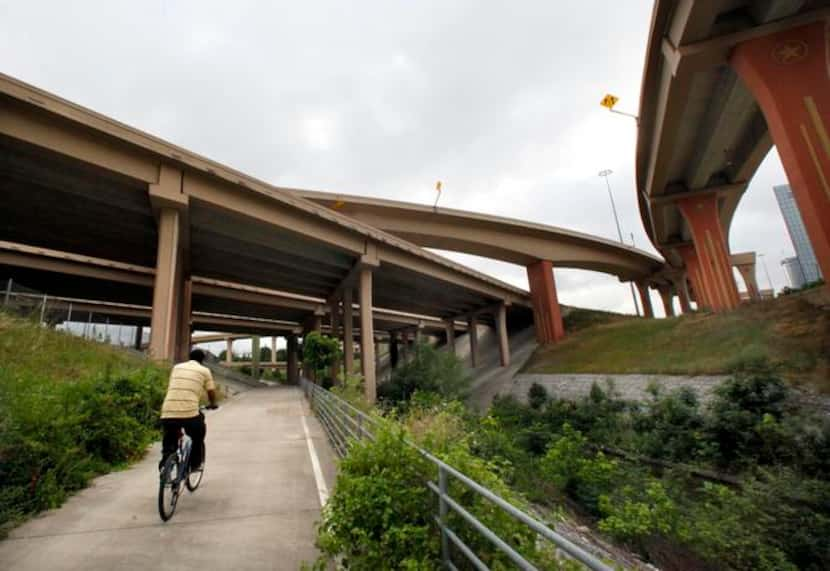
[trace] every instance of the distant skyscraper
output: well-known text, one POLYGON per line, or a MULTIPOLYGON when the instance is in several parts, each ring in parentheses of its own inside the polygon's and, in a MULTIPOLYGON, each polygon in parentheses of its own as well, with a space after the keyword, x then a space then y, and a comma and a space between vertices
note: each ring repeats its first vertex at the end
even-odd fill
POLYGON ((817 261, 800 213, 789 185, 779 185, 773 187, 774 191, 796 253, 798 267, 803 274, 804 280, 808 283, 819 280, 821 275, 817 261))

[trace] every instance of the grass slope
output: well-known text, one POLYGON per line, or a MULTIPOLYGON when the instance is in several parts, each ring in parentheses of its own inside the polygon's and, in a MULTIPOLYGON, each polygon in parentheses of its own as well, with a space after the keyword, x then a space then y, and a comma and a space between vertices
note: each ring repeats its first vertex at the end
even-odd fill
POLYGON ((573 318, 576 322, 589 324, 576 330, 570 329, 568 337, 557 345, 539 348, 525 367, 524 373, 583 373, 606 374, 645 373, 681 374, 726 374, 743 363, 763 359, 779 369, 780 374, 794 385, 809 385, 827 394, 830 389, 830 312, 808 301, 804 295, 794 295, 742 306, 733 312, 721 314, 698 313, 670 319, 639 319, 600 314, 573 318))
POLYGON ((43 379, 59 382, 92 377, 108 373, 113 376, 132 373, 137 369, 154 366, 137 355, 114 347, 90 341, 65 333, 42 327, 29 320, 17 318, 0 312, 0 379, 23 377, 43 379))
POLYGON ((123 465, 143 455, 149 443, 158 438, 158 413, 164 394, 169 370, 113 347, 88 341, 43 327, 33 321, 15 318, 0 313, 0 539, 12 527, 30 515, 45 509, 59 506, 71 492, 83 488, 92 477, 123 465))

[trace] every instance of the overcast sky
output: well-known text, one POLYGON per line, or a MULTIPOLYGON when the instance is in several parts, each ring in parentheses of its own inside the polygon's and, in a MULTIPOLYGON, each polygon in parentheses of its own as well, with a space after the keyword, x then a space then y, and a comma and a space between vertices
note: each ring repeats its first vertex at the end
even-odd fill
MULTIPOLYGON (((535 221, 617 239, 601 169, 612 169, 611 181, 625 237, 652 252, 636 207, 634 166, 636 134, 634 120, 608 113, 598 102, 607 91, 620 96, 619 110, 637 111, 652 1, 517 2, 452 1, 269 2, 143 1, 57 2, 0 0, 0 71, 277 185, 388 198, 432 204, 436 179, 444 182, 440 205, 535 221)), ((776 290, 787 284, 779 261, 793 252, 771 186, 787 181, 774 149, 761 167, 737 211, 730 235, 731 250, 763 252, 776 290)), ((634 311, 629 290, 614 277, 578 270, 555 271, 561 303, 620 311, 634 311)), ((525 268, 459 254, 446 255, 526 289, 525 268)), ((769 285, 761 263, 757 276, 762 289, 769 285)))

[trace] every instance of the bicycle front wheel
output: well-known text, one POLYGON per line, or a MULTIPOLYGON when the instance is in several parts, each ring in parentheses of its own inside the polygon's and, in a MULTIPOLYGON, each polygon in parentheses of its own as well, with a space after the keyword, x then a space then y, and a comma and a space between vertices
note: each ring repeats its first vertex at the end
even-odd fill
POLYGON ((164 521, 168 521, 174 514, 178 500, 181 483, 180 472, 180 466, 176 453, 169 456, 166 460, 160 474, 158 501, 158 508, 160 517, 164 521))

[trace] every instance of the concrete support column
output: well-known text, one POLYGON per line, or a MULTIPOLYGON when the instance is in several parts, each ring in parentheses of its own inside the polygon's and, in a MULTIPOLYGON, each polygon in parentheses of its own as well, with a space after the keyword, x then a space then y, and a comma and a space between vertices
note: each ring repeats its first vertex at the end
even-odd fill
POLYGON ((359 270, 360 298, 361 359, 362 372, 364 380, 365 398, 370 404, 374 404, 376 400, 376 379, 372 303, 372 269, 364 267, 359 270))
POLYGON ((470 361, 473 368, 477 367, 478 357, 478 348, 477 325, 477 318, 474 316, 468 318, 468 333, 470 345, 470 361))
POLYGON ((353 291, 349 287, 343 290, 342 300, 343 302, 343 340, 344 362, 344 367, 346 375, 352 374, 354 370, 354 344, 353 321, 353 310, 352 306, 353 300, 353 291))
POLYGON ((679 273, 679 274, 671 278, 673 285, 678 296, 682 313, 685 314, 692 311, 687 279, 685 273, 679 273))
POLYGON ((276 365, 277 361, 277 338, 276 336, 272 336, 271 341, 271 363, 276 365))
POLYGON ((143 335, 143 326, 140 325, 136 327, 134 342, 134 346, 135 350, 139 351, 142 349, 143 335))
POLYGON ((229 337, 225 339, 226 343, 226 354, 225 363, 229 366, 232 362, 233 342, 232 338, 229 337))
POLYGON ((389 347, 390 355, 390 368, 394 370, 397 366, 399 361, 399 356, 398 339, 396 333, 390 333, 390 343, 389 347))
POLYGON ((287 357, 287 379, 289 384, 295 385, 299 384, 298 347, 298 339, 296 334, 290 334, 287 338, 287 345, 286 349, 287 357))
POLYGON ((677 251, 684 261, 685 268, 694 293, 694 298, 697 304, 698 309, 711 308, 711 304, 709 301, 709 296, 701 276, 697 254, 693 245, 687 245, 677 248, 677 251))
POLYGON ((177 302, 181 295, 181 213, 172 207, 159 210, 158 221, 158 238, 156 272, 154 280, 153 303, 151 321, 150 356, 157 360, 172 361, 175 356, 180 324, 180 315, 177 302))
POLYGON ((174 359, 179 362, 184 361, 188 359, 191 347, 192 331, 192 281, 189 277, 182 281, 181 298, 179 305, 180 317, 180 324, 177 334, 177 351, 174 359))
POLYGON ((455 328, 453 319, 448 319, 445 323, 446 336, 448 349, 451 353, 455 354, 455 328))
MULTIPOLYGON (((330 304, 330 311, 331 333, 332 338, 336 340, 339 338, 340 324, 340 313, 339 300, 333 299, 330 304)), ((331 365, 329 374, 334 384, 338 384, 338 377, 340 372, 341 362, 336 358, 331 365)))
POLYGON ((502 302, 498 307, 496 314, 496 328, 498 336, 500 357, 501 367, 508 367, 510 364, 510 351, 509 346, 507 326, 506 305, 502 302))
POLYGON ((709 295, 712 310, 717 312, 733 309, 739 305, 740 301, 733 274, 727 245, 720 219, 717 196, 712 194, 695 197, 690 197, 678 200, 677 204, 690 229, 699 263, 700 276, 709 295))
POLYGON ((830 279, 830 25, 824 20, 747 41, 735 47, 729 62, 754 96, 764 114, 772 140, 779 154, 823 276, 830 279))
POLYGON ((252 360, 251 362, 252 376, 257 379, 260 377, 260 336, 252 336, 251 340, 252 350, 252 360))
POLYGON ((641 303, 643 310, 644 317, 649 318, 654 318, 654 314, 650 296, 649 293, 649 287, 647 283, 643 282, 635 282, 640 296, 641 303))
POLYGON ((755 268, 755 263, 751 264, 743 264, 735 265, 741 275, 747 289, 750 300, 756 301, 760 299, 760 294, 758 286, 755 268))
POLYGON ((541 344, 552 344, 564 338, 564 327, 556 291, 552 262, 546 260, 542 260, 527 266, 530 293, 533 307, 537 341, 541 344))
POLYGON ((658 289, 659 294, 660 294, 664 310, 665 316, 668 317, 674 317, 675 315, 673 304, 673 294, 672 289, 670 285, 661 285, 658 289))

